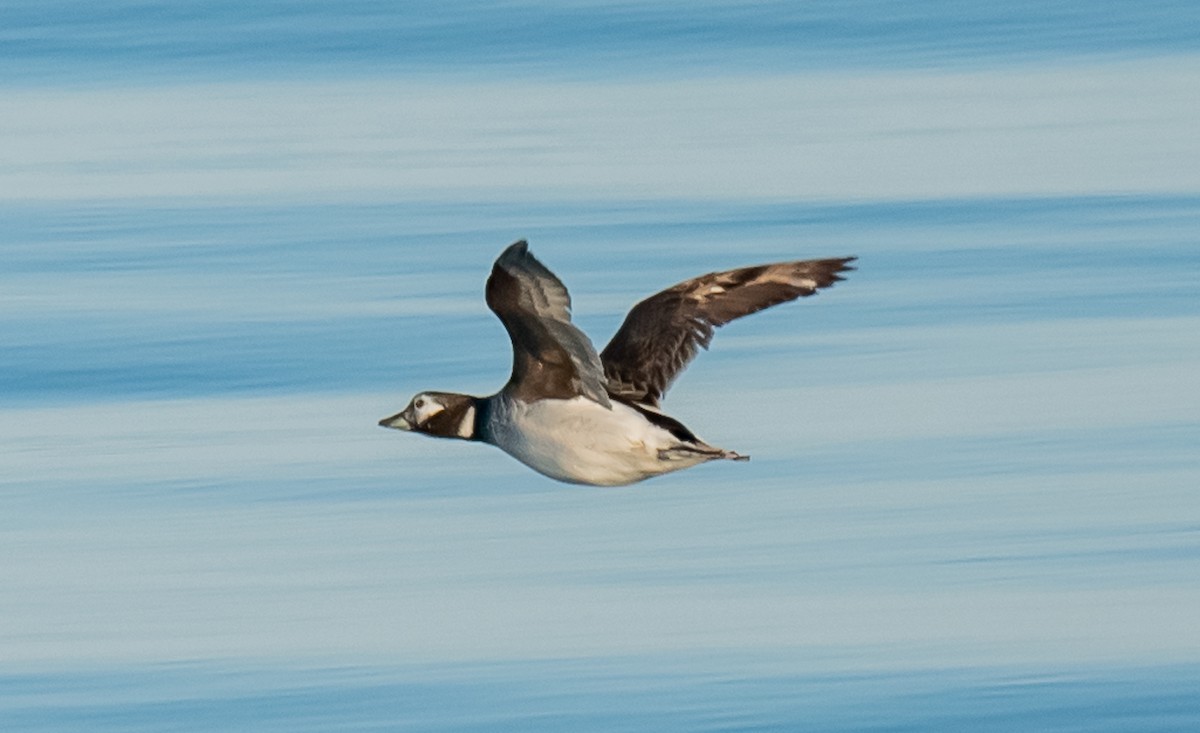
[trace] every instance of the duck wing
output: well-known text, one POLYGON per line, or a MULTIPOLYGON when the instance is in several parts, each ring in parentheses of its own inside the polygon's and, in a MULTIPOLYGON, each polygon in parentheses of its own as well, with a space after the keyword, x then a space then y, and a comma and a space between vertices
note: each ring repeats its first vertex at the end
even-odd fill
POLYGON ((775 305, 813 294, 843 279, 839 274, 854 269, 848 265, 855 257, 774 263, 711 273, 687 280, 649 297, 635 305, 600 356, 611 396, 656 407, 670 385, 696 355, 698 347, 708 348, 716 328, 742 317, 775 305))
POLYGON ((571 322, 569 293, 561 281, 529 252, 527 241, 520 240, 506 248, 497 259, 486 285, 486 303, 504 325, 511 339, 513 350, 512 375, 504 390, 525 402, 546 398, 569 399, 578 396, 586 397, 606 407, 611 407, 605 387, 606 380, 600 358, 588 337, 571 322))

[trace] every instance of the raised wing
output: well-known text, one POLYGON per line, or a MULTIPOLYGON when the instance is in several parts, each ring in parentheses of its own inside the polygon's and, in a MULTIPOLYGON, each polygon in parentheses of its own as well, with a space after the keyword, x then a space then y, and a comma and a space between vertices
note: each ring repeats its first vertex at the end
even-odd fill
POLYGON ((522 239, 506 248, 496 261, 486 287, 486 302, 505 326, 513 345, 513 371, 506 389, 527 402, 548 397, 563 399, 582 396, 610 408, 602 365, 591 341, 570 320, 570 297, 564 285, 556 276, 529 253, 527 242, 522 239))
POLYGON ((633 402, 656 406, 672 382, 694 357, 698 347, 708 348, 716 328, 738 318, 799 297, 810 295, 843 279, 839 273, 854 269, 847 264, 857 258, 845 258, 774 263, 703 275, 680 283, 640 302, 630 311, 621 327, 600 355, 610 394, 633 402))

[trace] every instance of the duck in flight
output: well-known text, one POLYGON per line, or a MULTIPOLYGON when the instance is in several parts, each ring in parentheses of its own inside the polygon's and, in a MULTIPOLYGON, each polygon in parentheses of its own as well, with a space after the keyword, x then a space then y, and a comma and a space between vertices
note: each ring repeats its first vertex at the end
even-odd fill
POLYGON ((418 393, 403 411, 378 422, 382 426, 429 435, 491 443, 543 475, 570 483, 611 486, 624 485, 717 459, 745 460, 749 457, 707 444, 677 420, 661 411, 659 404, 669 386, 702 347, 708 348, 715 329, 743 316, 814 293, 838 282, 855 257, 774 263, 702 275, 659 292, 635 305, 607 346, 598 354, 588 337, 571 322, 570 297, 563 283, 530 253, 524 239, 507 247, 496 261, 486 285, 486 302, 507 329, 514 350, 511 378, 499 392, 486 398, 434 391, 418 393))

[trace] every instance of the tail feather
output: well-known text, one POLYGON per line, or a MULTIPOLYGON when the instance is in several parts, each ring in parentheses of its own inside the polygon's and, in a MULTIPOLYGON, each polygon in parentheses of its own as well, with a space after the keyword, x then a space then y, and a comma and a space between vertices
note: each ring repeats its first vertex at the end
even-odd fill
POLYGON ((727 450, 701 443, 695 444, 681 444, 668 449, 659 451, 659 460, 670 460, 674 457, 692 456, 699 455, 704 456, 706 460, 723 460, 746 461, 750 460, 750 456, 740 454, 734 451, 727 450))

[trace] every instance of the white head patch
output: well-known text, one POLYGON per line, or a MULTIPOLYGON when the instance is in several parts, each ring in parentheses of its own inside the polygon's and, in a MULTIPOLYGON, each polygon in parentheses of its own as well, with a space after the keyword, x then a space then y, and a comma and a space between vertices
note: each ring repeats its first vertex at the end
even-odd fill
POLYGON ((443 411, 445 407, 437 398, 426 393, 422 393, 414 397, 411 406, 414 418, 413 422, 417 425, 423 424, 435 415, 443 411))

